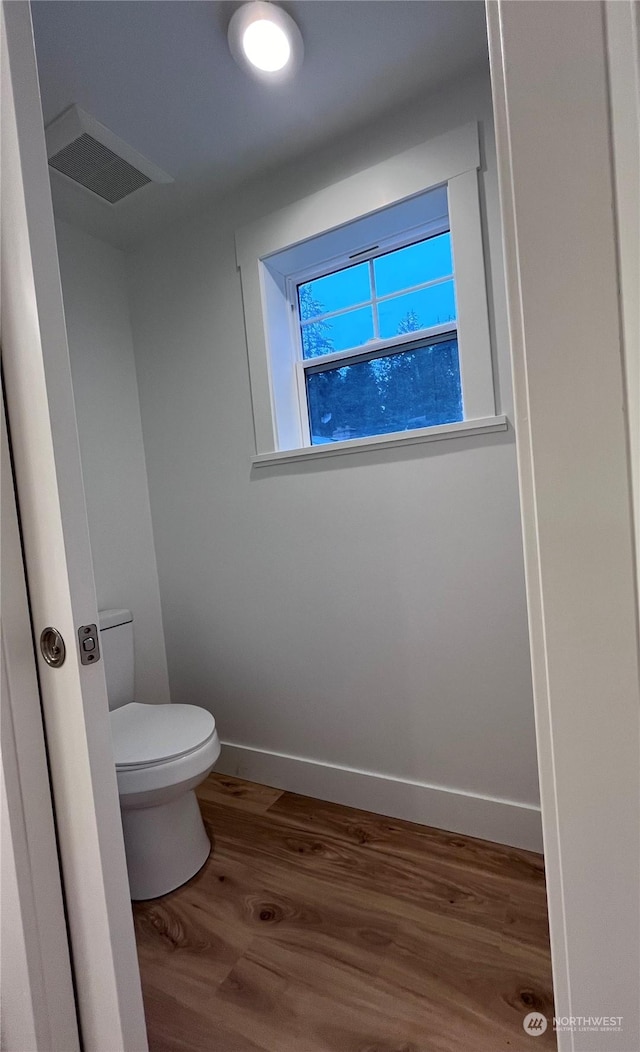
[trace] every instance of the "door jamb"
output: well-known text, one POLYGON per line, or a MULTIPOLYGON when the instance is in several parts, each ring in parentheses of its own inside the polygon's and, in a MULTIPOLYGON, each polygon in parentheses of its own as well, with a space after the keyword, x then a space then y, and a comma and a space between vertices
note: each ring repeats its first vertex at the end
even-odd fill
POLYGON ((560 1052, 599 1050, 606 1039, 608 1052, 630 1052, 640 1047, 640 696, 638 610, 618 286, 617 232, 614 212, 607 56, 602 4, 489 0, 487 9, 506 272, 534 695, 556 1008, 557 1016, 622 1016, 622 1032, 591 1033, 574 1024, 557 1034, 560 1052))

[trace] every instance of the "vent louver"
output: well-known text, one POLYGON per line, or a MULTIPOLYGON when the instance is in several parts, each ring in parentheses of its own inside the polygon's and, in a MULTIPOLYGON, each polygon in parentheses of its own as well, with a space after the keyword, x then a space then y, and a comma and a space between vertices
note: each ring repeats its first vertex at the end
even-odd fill
POLYGON ((85 132, 80 137, 49 159, 50 166, 89 189, 113 205, 152 180, 85 132))
POLYGON ((173 179, 77 106, 73 106, 46 128, 48 160, 51 167, 110 204, 114 205, 151 182, 171 182, 173 179))

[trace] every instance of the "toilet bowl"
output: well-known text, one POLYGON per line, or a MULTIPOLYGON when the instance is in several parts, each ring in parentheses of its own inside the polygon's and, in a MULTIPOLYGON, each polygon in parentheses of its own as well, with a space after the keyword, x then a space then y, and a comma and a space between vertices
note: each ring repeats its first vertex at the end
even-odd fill
POLYGON ((109 700, 111 732, 121 811, 131 898, 135 900, 151 899, 166 894, 186 882, 204 865, 211 849, 194 790, 212 769, 221 751, 214 718, 208 710, 187 704, 143 704, 133 701, 133 618, 128 610, 100 612, 101 640, 109 700))
POLYGON ((110 719, 131 896, 135 900, 154 898, 165 894, 186 882, 203 866, 210 852, 210 843, 203 824, 194 790, 210 772, 220 753, 220 745, 214 719, 207 710, 184 704, 148 705, 131 702, 111 712, 110 719))

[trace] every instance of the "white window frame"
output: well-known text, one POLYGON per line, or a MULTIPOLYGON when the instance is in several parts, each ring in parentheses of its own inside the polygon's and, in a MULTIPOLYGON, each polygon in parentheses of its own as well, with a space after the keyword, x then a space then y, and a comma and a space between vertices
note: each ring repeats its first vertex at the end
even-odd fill
MULTIPOLYGON (((237 231, 236 252, 241 275, 256 442, 255 465, 329 455, 402 442, 407 443, 506 429, 506 419, 496 414, 478 179, 480 156, 477 123, 471 123, 397 155, 237 231), (310 446, 297 311, 291 311, 292 283, 339 268, 349 256, 374 244, 401 247, 439 230, 451 232, 457 308, 457 336, 465 417, 462 422, 379 436, 310 446)), ((425 339, 429 332, 424 331, 384 343, 391 347, 425 339)), ((353 349, 353 356, 380 352, 382 342, 353 349)), ((305 365, 320 364, 323 359, 306 360, 305 365)), ((336 359, 344 359, 350 352, 335 353, 336 359)), ((454 331, 452 322, 443 331, 454 331)))

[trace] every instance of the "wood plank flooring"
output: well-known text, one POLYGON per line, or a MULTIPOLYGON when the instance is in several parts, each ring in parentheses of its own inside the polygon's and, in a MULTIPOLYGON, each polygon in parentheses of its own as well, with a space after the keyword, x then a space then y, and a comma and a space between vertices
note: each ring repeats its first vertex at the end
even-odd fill
MULTIPOLYGON (((204 868, 188 884, 162 899, 133 905, 151 1052, 507 1052, 529 1052, 533 1040, 522 1028, 523 1017, 532 1010, 553 1016, 543 859, 537 855, 289 793, 213 773, 197 793, 214 849, 204 868)), ((537 1051, 557 1048, 551 1026, 534 1044, 537 1051)))

